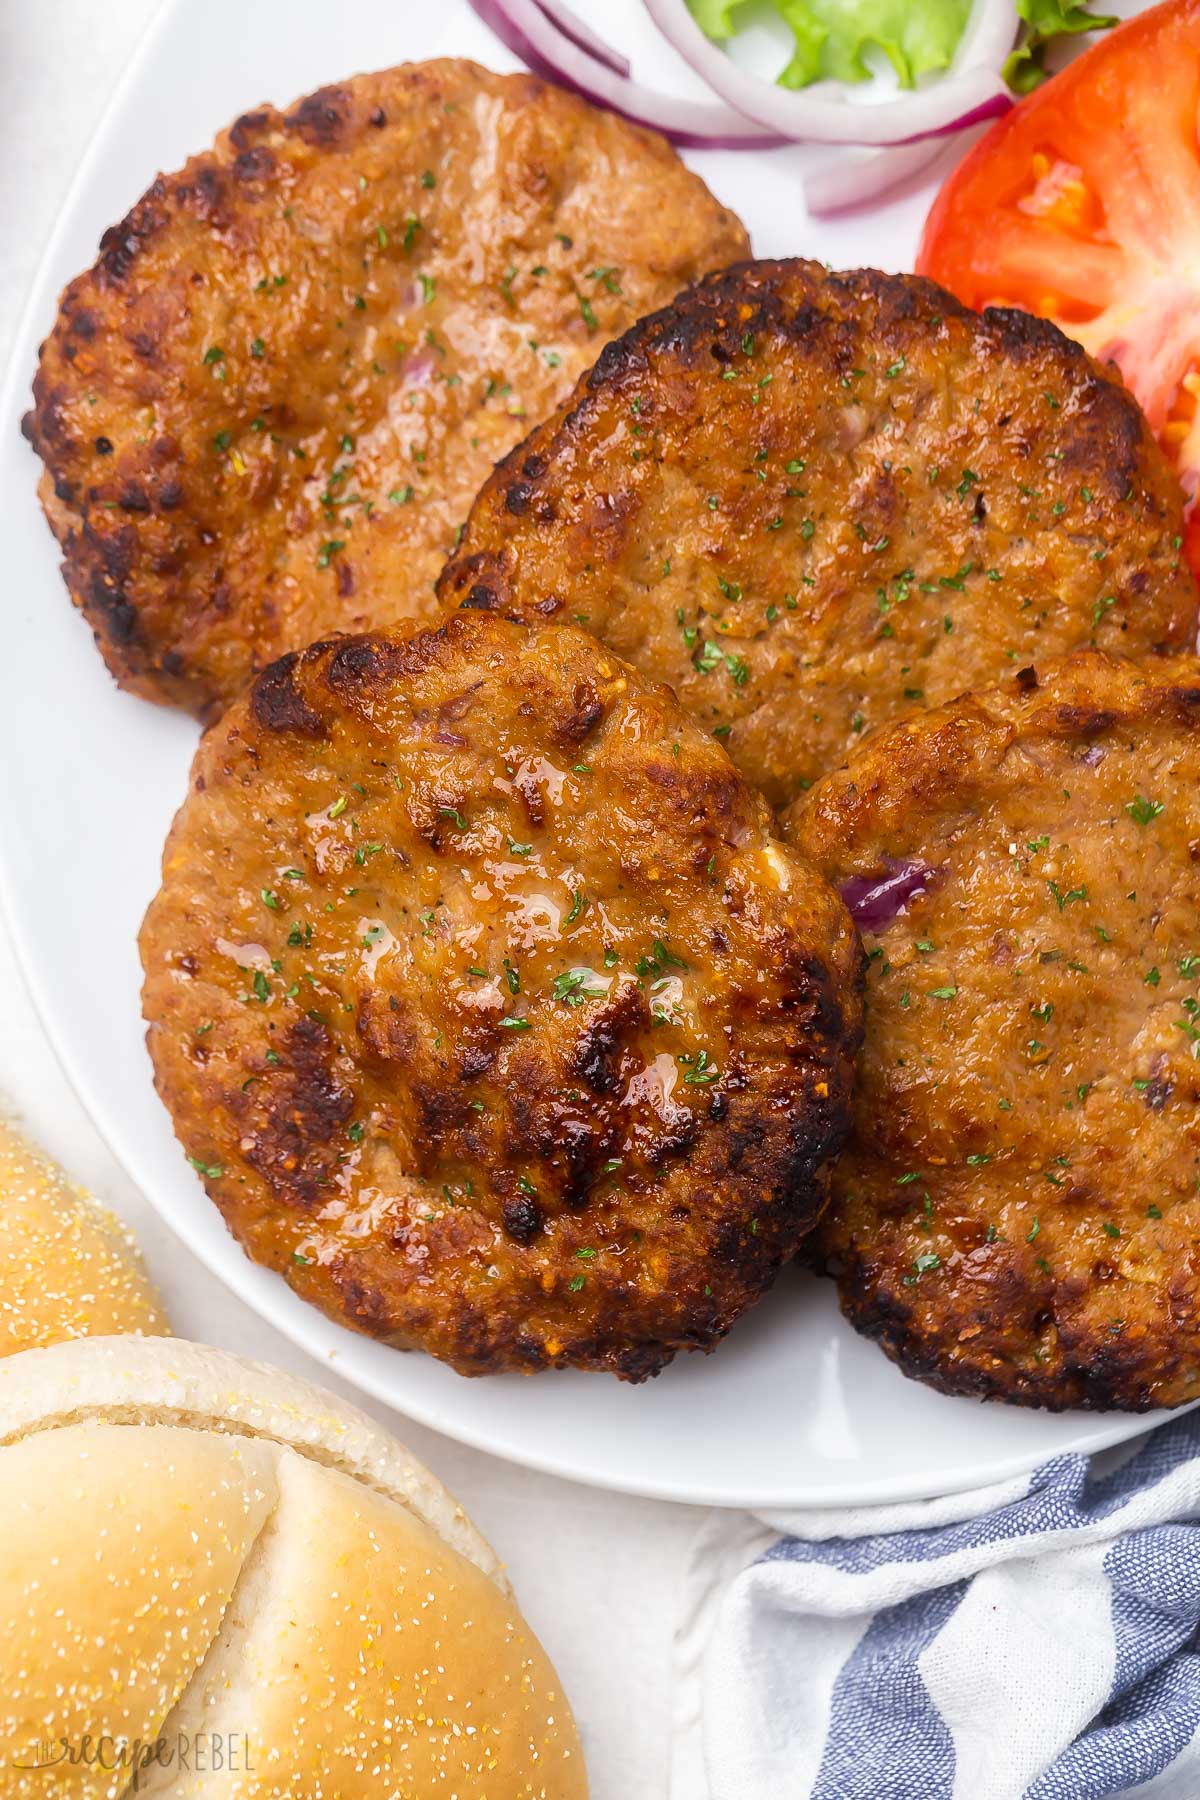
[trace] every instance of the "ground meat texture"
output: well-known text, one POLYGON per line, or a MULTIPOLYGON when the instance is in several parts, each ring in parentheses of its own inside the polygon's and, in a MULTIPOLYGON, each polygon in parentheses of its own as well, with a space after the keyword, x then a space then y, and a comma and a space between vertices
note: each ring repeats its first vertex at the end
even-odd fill
POLYGON ((116 679, 135 692, 211 717, 259 667, 325 633, 434 617, 433 583, 479 484, 497 459, 566 394, 604 342, 704 272, 746 253, 745 233, 663 141, 526 74, 502 76, 447 59, 365 75, 306 97, 284 114, 267 105, 247 114, 177 174, 160 176, 126 218, 104 235, 97 264, 69 285, 42 355, 26 432, 45 465, 41 498, 64 553, 64 577, 116 679))
POLYGON ((909 1373, 945 1390, 1044 1406, 1146 1409, 1200 1398, 1200 661, 1190 658, 1137 665, 1087 650, 878 733, 787 818, 790 834, 856 905, 868 949, 868 1024, 851 1144, 836 1170, 834 1202, 816 1237, 815 1257, 838 1279, 844 1311, 909 1373))
POLYGON ((574 1365, 642 1379, 683 1349, 712 1347, 793 1253, 826 1198, 822 1164, 844 1135, 860 1017, 861 946, 837 895, 773 835, 768 809, 674 701, 579 631, 462 615, 410 639, 370 634, 320 644, 271 666, 202 742, 143 931, 144 1005, 157 1083, 187 1153, 246 1250, 335 1318, 398 1346, 423 1347, 468 1374, 574 1365))
POLYGON ((1197 592, 1179 556, 1183 497, 1130 394, 1051 325, 1016 311, 969 312, 929 281, 868 271, 832 275, 813 262, 759 262, 713 276, 607 348, 567 402, 499 466, 478 497, 463 541, 440 581, 445 598, 527 619, 573 616, 642 669, 670 681, 696 719, 724 740, 735 763, 780 806, 838 763, 867 729, 1087 642, 1129 653, 1195 645, 1197 592))

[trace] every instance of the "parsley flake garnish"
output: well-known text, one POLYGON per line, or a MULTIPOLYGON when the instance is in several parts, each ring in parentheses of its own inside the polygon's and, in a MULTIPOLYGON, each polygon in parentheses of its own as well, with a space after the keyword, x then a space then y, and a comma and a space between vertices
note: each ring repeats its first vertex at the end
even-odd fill
POLYGON ((1154 801, 1139 795, 1133 800, 1126 803, 1124 809, 1139 826, 1146 827, 1164 811, 1165 803, 1154 801))
POLYGON ((685 1085, 708 1085, 719 1079, 719 1068, 711 1062, 708 1051, 702 1048, 697 1053, 693 1063, 684 1076, 685 1085))
POLYGON ((206 1162, 198 1157, 189 1156, 188 1161, 203 1177, 214 1180, 222 1178, 224 1174, 224 1166, 219 1162, 206 1162))

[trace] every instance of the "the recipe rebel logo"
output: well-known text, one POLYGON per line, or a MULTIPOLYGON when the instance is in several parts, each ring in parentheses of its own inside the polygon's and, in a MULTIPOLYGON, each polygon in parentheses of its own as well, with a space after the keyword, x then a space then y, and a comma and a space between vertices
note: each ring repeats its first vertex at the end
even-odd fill
POLYGON ((42 1739, 12 1761, 12 1768, 36 1772, 68 1766, 92 1767, 106 1772, 128 1771, 128 1791, 139 1793, 145 1771, 155 1767, 203 1773, 215 1772, 254 1773, 250 1739, 247 1734, 179 1732, 150 1740, 121 1738, 108 1734, 84 1734, 77 1738, 42 1739))

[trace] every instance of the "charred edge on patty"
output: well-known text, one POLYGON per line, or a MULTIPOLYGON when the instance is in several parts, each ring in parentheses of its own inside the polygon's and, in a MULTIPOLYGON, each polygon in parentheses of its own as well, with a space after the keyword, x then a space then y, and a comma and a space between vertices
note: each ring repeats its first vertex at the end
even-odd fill
POLYGON ((295 670, 302 656, 310 653, 291 652, 275 661, 254 680, 250 692, 250 709, 255 722, 263 729, 278 734, 289 733, 315 739, 325 737, 326 729, 323 719, 309 704, 295 683, 295 670))
MULTIPOLYGON (((877 1344, 905 1375, 950 1396, 1018 1404, 1054 1413, 1078 1409, 1144 1412, 1160 1407, 1162 1380, 1180 1366, 1179 1356, 1159 1357, 1151 1370, 1142 1346, 1115 1338, 1099 1346, 1090 1338, 1080 1346, 1082 1355, 1072 1356, 1068 1334, 1059 1339, 1062 1357, 1043 1371, 1017 1365, 998 1348, 987 1351, 987 1361, 961 1361, 946 1353, 945 1333, 931 1334, 920 1327, 914 1308, 876 1278, 868 1260, 844 1254, 834 1261, 812 1260, 817 1271, 835 1277, 842 1311, 858 1333, 877 1344)), ((972 1318, 957 1318, 959 1330, 965 1323, 986 1333, 995 1332, 997 1311, 1004 1299, 994 1293, 972 1318)), ((1018 1308, 1027 1298, 1027 1288, 1013 1270, 1010 1286, 1018 1308)))

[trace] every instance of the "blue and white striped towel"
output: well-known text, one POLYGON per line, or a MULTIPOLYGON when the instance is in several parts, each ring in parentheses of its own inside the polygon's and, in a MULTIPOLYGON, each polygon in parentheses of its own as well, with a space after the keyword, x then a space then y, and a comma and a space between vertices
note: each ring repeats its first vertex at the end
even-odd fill
POLYGON ((742 1515, 712 1514, 702 1531, 692 1560, 687 1616, 680 1632, 673 1800, 1093 1800, 1132 1792, 1141 1800, 1200 1800, 1200 1413, 1182 1416, 1120 1452, 1056 1458, 1025 1477, 950 1499, 831 1514, 794 1514, 789 1536, 742 1515))

